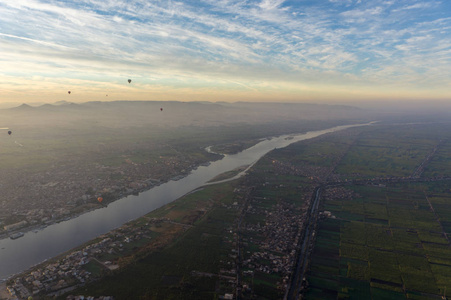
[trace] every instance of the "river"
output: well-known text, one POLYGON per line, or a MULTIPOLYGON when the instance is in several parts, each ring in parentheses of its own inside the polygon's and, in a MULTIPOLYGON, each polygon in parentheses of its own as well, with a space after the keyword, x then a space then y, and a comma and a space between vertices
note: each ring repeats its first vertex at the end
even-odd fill
POLYGON ((316 137, 324 134, 358 126, 370 125, 369 124, 346 125, 294 135, 286 135, 263 140, 257 144, 237 154, 224 156, 221 160, 215 161, 207 166, 201 166, 194 170, 188 175, 180 180, 167 182, 137 195, 128 196, 109 204, 105 207, 88 212, 72 219, 51 225, 39 231, 32 231, 25 233, 23 237, 16 239, 7 238, 0 240, 0 280, 5 279, 14 274, 24 271, 37 264, 82 244, 94 238, 120 226, 129 221, 142 216, 164 205, 173 201, 187 193, 206 184, 211 179, 220 174, 245 165, 251 165, 271 150, 284 147, 296 142, 316 137))

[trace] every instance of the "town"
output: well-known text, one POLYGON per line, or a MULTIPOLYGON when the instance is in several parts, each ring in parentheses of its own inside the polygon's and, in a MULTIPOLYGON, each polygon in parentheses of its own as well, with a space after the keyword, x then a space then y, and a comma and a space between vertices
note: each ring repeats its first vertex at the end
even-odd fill
MULTIPOLYGON (((205 158, 201 160, 187 160, 185 155, 175 155, 170 157, 161 158, 159 164, 137 164, 126 158, 123 159, 124 163, 114 167, 102 165, 97 163, 89 166, 74 158, 71 162, 66 162, 61 165, 54 165, 51 172, 38 173, 31 176, 21 173, 9 173, 2 176, 3 184, 6 188, 2 189, 2 197, 6 200, 0 201, 0 226, 0 238, 20 231, 40 228, 72 217, 87 211, 101 207, 97 200, 101 196, 106 204, 126 196, 142 192, 169 180, 176 180, 184 176, 199 165, 206 163, 205 158), (33 195, 29 200, 20 201, 29 197, 33 195)), ((212 158, 220 156, 205 152, 205 157, 212 158)))

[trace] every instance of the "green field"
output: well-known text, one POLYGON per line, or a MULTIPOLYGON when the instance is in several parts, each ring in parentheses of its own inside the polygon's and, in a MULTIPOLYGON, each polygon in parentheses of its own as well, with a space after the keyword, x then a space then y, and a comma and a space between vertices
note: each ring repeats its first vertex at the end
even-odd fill
POLYGON ((356 139, 352 147, 344 157, 337 167, 336 172, 344 178, 350 179, 355 178, 390 177, 403 177, 412 175, 416 168, 437 145, 440 145, 437 152, 439 155, 433 157, 432 163, 427 167, 425 177, 431 175, 431 169, 437 175, 449 174, 450 169, 445 167, 450 163, 446 158, 449 153, 449 143, 443 143, 443 140, 450 137, 449 127, 436 124, 430 125, 414 126, 399 126, 395 128, 391 126, 385 126, 365 128, 356 139), (440 165, 441 161, 446 161, 445 165, 440 165))
POLYGON ((357 185, 344 184, 340 187, 330 187, 324 193, 321 208, 331 212, 333 217, 320 220, 305 291, 306 299, 321 299, 325 298, 374 299, 420 299, 441 298, 446 288, 451 287, 451 245, 445 233, 451 233, 451 193, 449 180, 435 180, 437 178, 449 176, 451 167, 449 158, 451 151, 449 126, 444 126, 437 124, 429 124, 420 126, 401 126, 397 127, 383 126, 361 129, 334 171, 343 180, 355 179, 404 178, 411 176, 420 176, 424 182, 389 183, 384 181, 357 185), (339 231, 339 239, 329 230, 332 225, 339 231), (419 173, 417 169, 422 163, 425 167, 419 173), (331 254, 339 251, 338 258, 331 254), (434 180, 426 181, 427 177, 434 180))
MULTIPOLYGON (((328 206, 329 211, 338 218, 321 220, 307 280, 309 284, 306 294, 308 300, 318 298, 316 294, 324 288, 328 294, 334 293, 334 297, 359 299, 360 297, 377 299, 384 297, 406 299, 421 295, 425 297, 443 294, 446 287, 451 286, 451 248, 441 229, 441 220, 431 211, 426 199, 430 186, 427 182, 416 184, 393 184, 383 188, 367 186, 349 187, 357 197, 350 199, 342 199, 343 206, 328 206), (355 207, 363 206, 360 220, 355 218, 355 207), (330 226, 334 226, 339 232, 338 242, 336 234, 331 234, 330 226), (326 286, 318 283, 319 279, 328 281, 326 286), (339 249, 339 257, 331 255, 339 249), (387 221, 377 223, 374 219, 387 221), (382 292, 388 295, 383 297, 382 292)), ((441 202, 451 203, 451 195, 441 202)), ((324 205, 327 206, 329 199, 324 199, 324 205)), ((448 184, 444 181, 443 187, 448 184)), ((338 201, 332 198, 330 201, 338 201)))

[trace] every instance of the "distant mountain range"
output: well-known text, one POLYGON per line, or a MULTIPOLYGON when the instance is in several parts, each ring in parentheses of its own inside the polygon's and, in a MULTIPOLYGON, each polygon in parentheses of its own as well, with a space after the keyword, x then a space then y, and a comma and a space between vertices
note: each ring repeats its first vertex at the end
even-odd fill
POLYGON ((397 109, 387 110, 365 109, 347 105, 318 104, 308 103, 275 103, 237 102, 233 103, 219 102, 143 101, 95 101, 80 103, 76 103, 65 101, 59 101, 52 104, 29 105, 25 103, 17 106, 0 110, 0 127, 24 126, 29 127, 45 125, 71 126, 75 125, 87 127, 91 126, 109 127, 113 128, 124 127, 156 126, 163 127, 194 126, 227 126, 241 124, 250 124, 254 125, 274 123, 326 121, 339 121, 347 124, 378 120, 383 120, 417 122, 435 121, 448 117, 451 112, 445 109, 397 109))

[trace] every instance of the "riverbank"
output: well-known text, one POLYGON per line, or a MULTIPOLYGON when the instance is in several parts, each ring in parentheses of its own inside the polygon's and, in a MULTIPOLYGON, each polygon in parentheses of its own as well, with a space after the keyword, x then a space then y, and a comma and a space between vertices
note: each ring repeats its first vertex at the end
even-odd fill
POLYGON ((268 152, 276 148, 282 148, 294 142, 313 138, 323 134, 359 125, 350 126, 342 126, 293 136, 293 139, 286 139, 287 136, 280 136, 276 138, 268 139, 236 155, 225 156, 222 160, 216 161, 207 166, 199 167, 188 176, 177 181, 171 181, 154 188, 137 196, 129 196, 100 209, 94 210, 77 218, 49 226, 35 235, 27 235, 17 240, 1 240, 0 244, 8 246, 5 251, 0 251, 0 260, 7 262, 12 260, 20 264, 6 264, 2 271, 7 276, 50 257, 57 255, 81 244, 97 236, 104 234, 112 229, 116 228, 129 221, 142 216, 144 212, 151 211, 176 199, 204 185, 209 180, 220 174, 240 166, 252 164, 268 152), (33 258, 29 256, 25 249, 35 249, 33 258), (14 247, 20 241, 20 248, 14 247))
MULTIPOLYGON (((0 229, 0 240, 7 238, 20 232, 26 233, 36 230, 78 217, 94 210, 103 208, 104 206, 131 195, 138 195, 151 189, 159 186, 170 181, 177 181, 187 176, 193 171, 202 166, 207 166, 212 162, 223 158, 225 154, 210 150, 213 146, 205 147, 205 152, 209 154, 208 161, 196 159, 191 162, 184 162, 178 173, 169 174, 169 169, 161 173, 159 179, 155 179, 155 174, 150 174, 151 176, 144 179, 130 181, 129 179, 125 182, 121 183, 116 181, 110 182, 110 186, 104 186, 100 189, 107 192, 90 195, 83 195, 80 201, 72 201, 78 203, 78 205, 70 205, 68 210, 64 210, 63 214, 58 215, 58 211, 51 210, 51 219, 43 215, 34 215, 27 211, 27 220, 22 219, 16 224, 25 223, 14 229, 6 230, 0 229), (101 204, 97 201, 98 196, 102 196, 103 200, 101 204), (44 223, 39 220, 45 219, 44 223)), ((255 140, 250 141, 230 144, 222 144, 221 149, 228 152, 231 148, 235 152, 239 152, 250 146, 266 138, 255 140)), ((173 164, 180 164, 180 158, 175 157, 173 164)), ((10 226, 14 224, 3 224, 3 226, 10 226)), ((52 187, 58 189, 58 184, 52 187)), ((120 172, 115 169, 115 173, 120 172)))
MULTIPOLYGON (((212 161, 203 162, 196 165, 192 165, 188 168, 183 170, 183 173, 171 177, 165 176, 166 181, 151 179, 152 184, 141 184, 134 188, 129 187, 125 187, 120 188, 120 192, 108 192, 108 197, 100 203, 97 201, 97 197, 92 197, 91 202, 83 204, 77 207, 75 212, 73 211, 58 218, 39 223, 36 221, 32 221, 33 224, 26 225, 13 230, 0 232, 0 240, 10 237, 20 232, 27 233, 31 231, 40 230, 48 226, 73 219, 90 212, 104 207, 120 199, 133 195, 138 195, 151 189, 159 186, 170 181, 177 181, 189 175, 194 170, 201 166, 208 166, 212 161)), ((114 186, 103 188, 106 190, 113 190, 114 186)))
MULTIPOLYGON (((80 280, 87 283, 124 269, 139 258, 155 251, 166 247, 180 237, 219 205, 225 204, 219 201, 231 193, 233 189, 231 186, 224 187, 215 187, 205 188, 187 195, 136 220, 129 222, 121 227, 60 255, 38 265, 25 272, 16 275, 8 280, 8 286, 23 291, 22 297, 27 297, 26 289, 31 296, 33 287, 32 282, 46 282, 45 287, 46 293, 50 290, 52 294, 58 293, 58 290, 66 290, 72 287, 70 283, 76 280, 76 285, 80 285, 80 280), (61 285, 61 278, 54 282, 48 278, 62 270, 67 274, 80 274, 81 277, 65 278, 66 285, 61 285), (218 201, 214 206, 211 202, 211 192, 218 201)), ((34 293, 39 293, 35 287, 34 293)), ((3 288, 7 288, 4 283, 3 288)))
MULTIPOLYGON (((65 212, 65 214, 58 217, 54 211, 52 213, 53 218, 44 222, 37 221, 43 216, 37 216, 25 222, 29 225, 23 225, 14 230, 0 231, 0 240, 11 236, 20 232, 27 233, 31 231, 38 230, 62 222, 79 217, 84 214, 104 207, 104 206, 131 195, 138 195, 151 189, 157 187, 170 181, 177 181, 187 176, 193 171, 197 170, 200 167, 205 167, 227 155, 216 151, 212 151, 212 145, 203 149, 208 153, 211 160, 194 162, 189 164, 185 163, 186 167, 180 171, 183 172, 176 174, 163 174, 161 179, 156 180, 154 176, 140 181, 135 181, 131 184, 125 184, 121 186, 116 182, 112 182, 110 186, 103 187, 103 191, 108 191, 106 196, 99 193, 93 196, 83 195, 84 199, 79 206, 65 212), (104 196, 101 205, 97 200, 98 196, 104 196)), ((221 144, 220 149, 230 154, 243 151, 247 147, 253 146, 257 143, 274 137, 255 139, 245 142, 226 144, 221 144)), ((232 171, 226 174, 231 174, 236 171, 232 171)), ((238 171, 234 176, 240 173, 238 171)), ((223 174, 222 176, 230 176, 223 174)))
POLYGON ((222 182, 220 181, 226 180, 232 178, 241 173, 249 168, 249 166, 241 166, 239 167, 234 169, 230 171, 228 171, 217 176, 207 182, 208 184, 213 183, 222 182))

